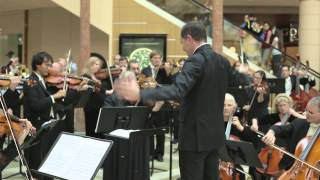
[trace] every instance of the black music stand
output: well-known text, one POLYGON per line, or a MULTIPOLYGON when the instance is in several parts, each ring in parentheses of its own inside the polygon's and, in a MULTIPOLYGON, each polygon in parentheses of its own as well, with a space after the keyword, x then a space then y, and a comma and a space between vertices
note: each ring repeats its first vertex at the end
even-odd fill
POLYGON ((129 107, 113 107, 101 108, 99 113, 97 125, 95 131, 97 133, 109 133, 114 130, 118 129, 135 130, 139 130, 130 133, 128 137, 122 137, 122 136, 106 134, 107 138, 113 140, 114 144, 111 156, 106 159, 104 169, 104 179, 123 180, 127 180, 131 178, 136 178, 150 176, 146 169, 149 169, 149 149, 148 140, 150 136, 157 134, 166 133, 166 128, 146 129, 147 127, 150 112, 150 108, 145 106, 132 107, 128 106, 129 107), (139 158, 137 163, 133 158, 139 158), (130 164, 134 163, 134 165, 130 164))
MULTIPOLYGON (((270 94, 274 94, 285 93, 285 79, 283 78, 268 78, 267 80, 270 91, 270 94)), ((275 96, 270 95, 269 98, 270 102, 273 102, 273 97, 275 96)))
MULTIPOLYGON (((21 149, 24 150, 29 148, 39 143, 40 141, 40 137, 44 136, 46 134, 56 125, 59 120, 54 119, 50 119, 52 120, 46 122, 42 124, 40 128, 35 135, 25 140, 25 142, 21 145, 21 149)), ((19 163, 19 172, 9 175, 5 177, 2 178, 5 179, 10 178, 12 177, 21 174, 22 176, 26 176, 25 175, 22 171, 22 165, 20 160, 19 163)))
POLYGON ((81 135, 77 135, 70 133, 65 132, 61 132, 59 136, 42 162, 38 170, 31 169, 31 171, 37 174, 52 178, 59 179, 88 179, 93 180, 102 165, 110 150, 113 145, 113 142, 109 140, 95 138, 81 135))
POLYGON ((279 93, 285 93, 285 79, 281 78, 268 78, 267 80, 270 91, 270 93, 278 94, 279 93))
POLYGON ((150 111, 149 107, 143 106, 131 106, 133 107, 127 106, 129 107, 112 107, 100 108, 97 125, 95 131, 97 133, 108 133, 116 129, 145 129, 147 126, 146 121, 148 118, 150 111))
POLYGON ((39 143, 40 141, 40 137, 44 136, 46 134, 57 124, 59 120, 55 119, 52 119, 42 124, 39 130, 37 130, 37 133, 32 137, 31 137, 24 142, 21 147, 23 150, 26 149, 27 149, 39 143))
MULTIPOLYGON (((258 155, 252 143, 241 141, 237 141, 227 140, 225 146, 222 147, 219 151, 219 153, 220 159, 226 162, 230 162, 234 164, 233 168, 233 172, 237 172, 236 171, 236 165, 246 165, 251 167, 255 167, 262 168, 262 165, 258 157, 258 155)), ((233 174, 233 179, 235 179, 236 174, 234 173, 233 174)))

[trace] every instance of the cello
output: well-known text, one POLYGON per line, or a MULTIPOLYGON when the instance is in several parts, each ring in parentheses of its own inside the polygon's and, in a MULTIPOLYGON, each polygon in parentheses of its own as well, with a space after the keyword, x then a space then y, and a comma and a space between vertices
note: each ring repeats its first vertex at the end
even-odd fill
POLYGON ((312 166, 307 166, 299 161, 295 161, 292 167, 281 175, 278 180, 318 180, 320 177, 320 126, 312 137, 306 137, 301 140, 300 141, 296 147, 295 152, 295 156, 299 156, 300 158, 299 159, 307 163, 312 166))
MULTIPOLYGON (((235 169, 236 171, 237 169, 233 163, 226 162, 224 161, 220 161, 219 164, 219 178, 222 180, 240 180, 240 175, 237 173, 235 173, 235 169)), ((240 139, 237 137, 230 134, 231 130, 232 124, 233 113, 230 113, 228 120, 228 121, 225 134, 226 134, 226 139, 229 140, 239 141, 240 139)))
MULTIPOLYGON (((303 139, 298 143, 295 154, 291 154, 290 152, 284 150, 280 147, 272 144, 268 145, 269 146, 281 152, 294 159, 295 159, 295 162, 291 168, 280 176, 278 180, 318 180, 320 171, 319 164, 320 154, 319 150, 320 150, 320 143, 318 138, 320 133, 320 129, 319 127, 317 131, 315 134, 312 138, 308 137, 303 139), (301 157, 297 157, 300 155, 301 153, 301 157)), ((261 132, 257 131, 258 136, 262 138, 265 135, 261 132)))

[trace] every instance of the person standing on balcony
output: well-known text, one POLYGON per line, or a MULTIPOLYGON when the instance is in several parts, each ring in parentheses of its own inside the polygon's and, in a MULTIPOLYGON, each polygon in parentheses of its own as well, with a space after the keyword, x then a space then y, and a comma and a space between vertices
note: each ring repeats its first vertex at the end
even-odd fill
POLYGON ((267 67, 268 62, 271 52, 271 42, 272 32, 270 28, 270 24, 267 22, 265 22, 263 26, 263 33, 261 38, 262 38, 261 55, 262 59, 261 60, 261 66, 263 67, 267 67))

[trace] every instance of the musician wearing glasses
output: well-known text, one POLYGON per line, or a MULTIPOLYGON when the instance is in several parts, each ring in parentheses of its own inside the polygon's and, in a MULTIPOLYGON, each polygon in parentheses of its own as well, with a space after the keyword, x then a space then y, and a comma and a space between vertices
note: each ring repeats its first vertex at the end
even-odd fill
MULTIPOLYGON (((288 138, 288 146, 284 148, 291 153, 294 153, 297 145, 299 141, 305 137, 312 137, 316 132, 320 130, 320 95, 311 99, 308 103, 306 109, 306 119, 297 119, 291 122, 290 124, 282 126, 273 125, 263 138, 262 140, 267 144, 274 144, 277 138, 288 138)), ((279 167, 284 170, 288 169, 293 165, 294 159, 286 155, 281 161, 279 167)))

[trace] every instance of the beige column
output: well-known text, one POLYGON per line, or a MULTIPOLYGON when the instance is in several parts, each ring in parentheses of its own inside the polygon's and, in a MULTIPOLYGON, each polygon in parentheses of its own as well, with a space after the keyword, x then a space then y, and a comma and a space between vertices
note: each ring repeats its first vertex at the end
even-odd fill
POLYGON ((88 59, 90 55, 91 50, 90 35, 90 0, 81 0, 80 3, 80 54, 78 62, 78 65, 79 73, 81 73, 85 64, 85 63, 88 59))
MULTIPOLYGON (((91 42, 90 33, 90 0, 81 0, 80 3, 80 53, 79 58, 77 62, 78 66, 78 73, 81 74, 84 66, 90 55, 91 49, 91 45, 90 40, 91 42)), ((85 132, 85 126, 84 113, 82 108, 76 108, 74 114, 74 125, 75 131, 85 132)))
POLYGON ((223 40, 223 0, 212 0, 212 42, 213 48, 217 53, 222 54, 223 40))
POLYGON ((320 72, 320 0, 300 0, 299 21, 299 51, 302 62, 305 63, 307 59, 308 60, 309 60, 311 68, 319 72, 320 72))

